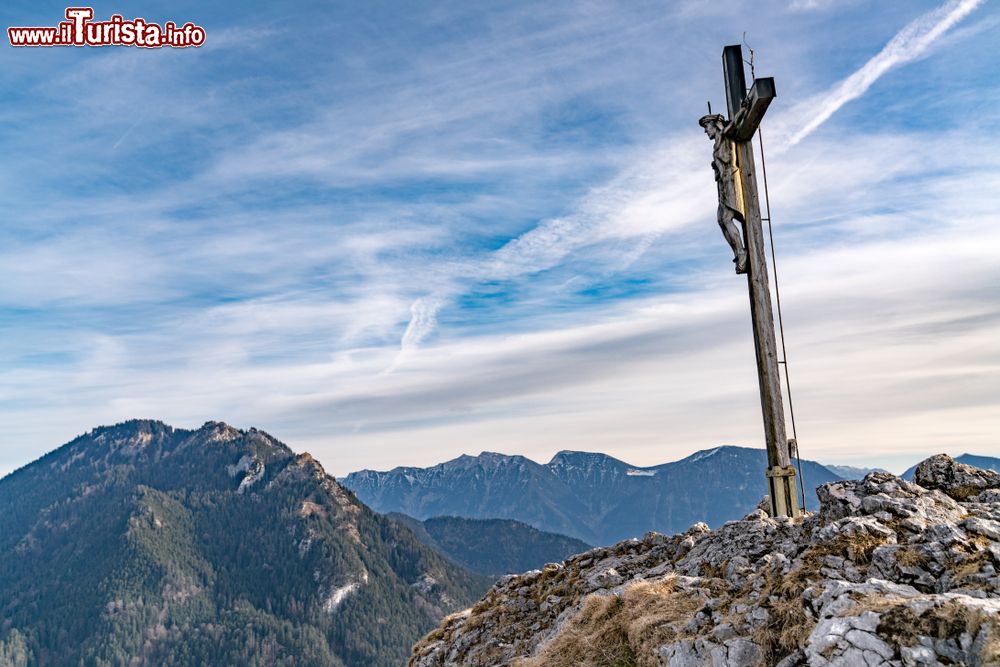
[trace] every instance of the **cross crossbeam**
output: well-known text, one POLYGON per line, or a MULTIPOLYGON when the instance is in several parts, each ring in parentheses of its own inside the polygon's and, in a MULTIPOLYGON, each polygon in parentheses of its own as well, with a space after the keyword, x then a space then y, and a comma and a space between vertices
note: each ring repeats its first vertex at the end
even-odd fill
POLYGON ((727 131, 727 135, 735 141, 743 142, 750 141, 757 130, 769 105, 776 95, 773 77, 756 79, 727 131))

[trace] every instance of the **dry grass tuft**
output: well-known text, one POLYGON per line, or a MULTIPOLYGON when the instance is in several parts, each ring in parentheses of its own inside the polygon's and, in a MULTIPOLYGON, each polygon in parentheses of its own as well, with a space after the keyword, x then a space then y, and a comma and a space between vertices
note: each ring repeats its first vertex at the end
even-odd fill
POLYGON ((952 575, 953 579, 956 583, 961 582, 972 576, 980 574, 985 566, 991 562, 986 551, 985 552, 974 553, 968 558, 955 567, 952 575))
POLYGON ((883 537, 869 534, 864 534, 849 538, 842 538, 842 542, 846 556, 859 565, 867 565, 871 563, 874 550, 879 547, 887 544, 887 540, 883 537))
MULTIPOLYGON (((778 599, 774 603, 764 603, 770 614, 767 623, 755 630, 750 638, 760 647, 766 663, 771 664, 804 646, 816 623, 806 612, 802 595, 816 573, 825 554, 806 553, 801 566, 784 575, 775 568, 763 574, 765 583, 760 592, 760 601, 769 600, 773 595, 778 599)), ((752 602, 744 598, 745 603, 752 602)))
POLYGON ((626 587, 620 596, 592 594, 586 598, 580 611, 535 657, 520 660, 515 663, 518 667, 657 667, 660 663, 654 652, 656 648, 673 640, 679 634, 676 626, 682 627, 703 604, 697 595, 675 589, 672 578, 658 582, 639 582, 626 587))
POLYGON ((928 560, 926 556, 921 553, 916 546, 906 544, 903 548, 896 550, 894 556, 897 563, 902 566, 906 567, 910 566, 923 568, 928 564, 928 560))

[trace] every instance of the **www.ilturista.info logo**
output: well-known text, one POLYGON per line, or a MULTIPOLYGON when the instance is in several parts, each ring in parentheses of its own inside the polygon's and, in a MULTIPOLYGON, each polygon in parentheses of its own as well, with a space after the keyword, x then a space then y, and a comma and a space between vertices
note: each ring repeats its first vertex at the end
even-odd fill
POLYGON ((18 47, 91 46, 133 46, 147 48, 175 47, 198 47, 204 44, 206 37, 205 29, 189 22, 179 27, 171 20, 162 25, 147 22, 143 17, 126 20, 120 15, 115 14, 107 21, 92 21, 95 12, 89 7, 70 7, 65 10, 66 21, 61 21, 56 27, 8 27, 8 35, 11 46, 18 47))

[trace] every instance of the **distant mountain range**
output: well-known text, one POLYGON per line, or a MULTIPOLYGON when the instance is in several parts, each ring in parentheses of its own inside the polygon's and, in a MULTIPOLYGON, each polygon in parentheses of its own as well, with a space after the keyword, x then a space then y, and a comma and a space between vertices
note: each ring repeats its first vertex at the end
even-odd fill
POLYGON ((436 517, 422 521, 403 514, 392 513, 388 516, 407 525, 421 541, 457 563, 474 572, 495 577, 506 574, 519 573, 543 567, 547 563, 560 562, 571 556, 592 549, 591 545, 567 536, 541 531, 519 521, 499 519, 472 519, 456 517, 436 517))
MULTIPOLYGON (((637 467, 601 453, 561 451, 546 465, 523 457, 484 452, 477 456, 466 455, 428 468, 399 467, 386 472, 363 470, 340 480, 365 503, 379 512, 398 512, 422 519, 441 515, 514 519, 543 530, 571 536, 591 544, 608 545, 652 530, 668 534, 681 531, 701 520, 713 527, 748 514, 767 492, 762 472, 766 466, 765 450, 731 446, 724 446, 698 452, 678 461, 650 467, 637 467)), ((859 479, 878 468, 825 465, 803 459, 802 464, 809 506, 816 508, 815 487, 839 479, 859 479)), ((1000 470, 1000 459, 966 454, 955 459, 979 467, 1000 470)), ((912 478, 913 468, 903 475, 912 478)))
MULTIPOLYGON (((653 530, 669 534, 680 531, 701 520, 714 527, 745 515, 758 504, 766 492, 763 474, 766 464, 765 450, 725 446, 696 453, 682 460, 651 467, 637 467, 603 454, 566 451, 558 452, 548 464, 540 464, 524 457, 485 452, 477 456, 464 456, 429 468, 399 467, 385 473, 367 470, 350 474, 341 481, 373 509, 383 512, 399 512, 422 519, 445 515, 519 520, 542 530, 563 534, 597 545, 606 545, 653 530)), ((809 501, 814 507, 817 501, 812 491, 819 484, 843 478, 818 463, 803 460, 802 464, 809 501)))
POLYGON ((209 423, 197 430, 180 430, 154 421, 133 421, 92 431, 0 480, 0 662, 11 665, 189 665, 386 666, 403 664, 413 643, 446 613, 469 606, 486 588, 489 580, 462 569, 419 541, 410 529, 367 508, 325 472, 309 454, 297 455, 264 432, 238 430, 221 423, 209 423))
POLYGON ((889 472, 881 468, 861 467, 842 465, 824 464, 827 469, 845 479, 862 479, 868 474, 872 472, 889 472))

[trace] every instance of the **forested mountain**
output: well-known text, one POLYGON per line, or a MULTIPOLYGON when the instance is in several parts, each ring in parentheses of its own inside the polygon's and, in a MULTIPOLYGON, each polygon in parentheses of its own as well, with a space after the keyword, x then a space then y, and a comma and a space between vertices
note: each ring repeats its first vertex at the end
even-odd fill
POLYGON ((298 455, 265 433, 210 422, 194 432, 151 421, 132 421, 115 426, 98 428, 0 480, 0 661, 44 666, 103 665, 397 665, 404 661, 413 642, 446 613, 469 605, 489 583, 463 570, 418 541, 408 528, 370 510, 336 482, 307 454, 298 455))
POLYGON ((495 577, 506 574, 519 573, 543 567, 547 563, 560 562, 570 556, 592 549, 587 543, 564 535, 539 530, 519 521, 500 519, 471 519, 459 517, 435 517, 422 521, 397 512, 387 515, 409 526, 420 540, 454 561, 474 572, 495 577))
MULTIPOLYGON (((760 449, 725 446, 696 453, 682 460, 642 469, 603 454, 566 451, 557 453, 548 464, 539 464, 524 457, 485 452, 477 456, 465 456, 428 468, 400 467, 387 472, 363 471, 353 473, 341 481, 365 503, 380 512, 399 512, 422 519, 445 515, 479 518, 512 518, 543 530, 571 536, 595 545, 608 545, 652 530, 669 534, 683 530, 699 520, 715 526, 743 516, 757 505, 767 491, 765 482, 766 452, 760 449)), ((802 460, 809 505, 816 507, 815 486, 841 478, 818 463, 802 460)))

